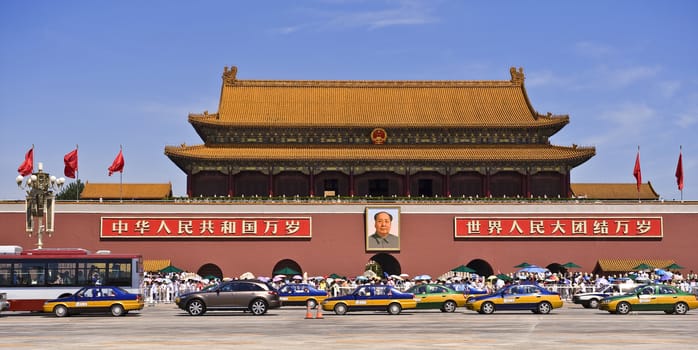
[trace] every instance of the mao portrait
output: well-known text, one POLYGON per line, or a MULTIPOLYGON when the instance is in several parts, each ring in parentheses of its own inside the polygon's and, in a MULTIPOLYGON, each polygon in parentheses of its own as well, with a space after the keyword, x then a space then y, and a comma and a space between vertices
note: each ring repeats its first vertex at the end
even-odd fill
POLYGON ((399 214, 399 207, 367 207, 365 217, 366 231, 366 251, 400 251, 399 214))

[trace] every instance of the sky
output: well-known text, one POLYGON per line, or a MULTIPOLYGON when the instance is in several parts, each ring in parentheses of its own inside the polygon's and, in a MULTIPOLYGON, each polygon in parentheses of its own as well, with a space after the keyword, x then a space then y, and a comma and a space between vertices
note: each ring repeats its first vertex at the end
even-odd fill
POLYGON ((238 66, 238 80, 510 80, 509 67, 524 67, 526 91, 535 111, 570 116, 570 123, 551 138, 552 145, 596 146, 596 156, 572 170, 571 183, 634 183, 633 170, 639 146, 643 183, 650 182, 663 200, 680 200, 675 174, 680 150, 683 156, 684 185, 683 200, 698 200, 698 1, 686 0, 666 2, 642 0, 588 1, 513 0, 509 1, 406 0, 183 1, 0 0, 0 121, 0 200, 23 199, 25 194, 14 182, 26 152, 34 145, 35 171, 40 161, 47 173, 63 177, 63 156, 78 146, 80 181, 102 183, 137 183, 172 183, 174 196, 186 195, 186 175, 164 155, 164 146, 203 143, 187 120, 188 113, 217 112, 224 66, 238 66), (108 169, 122 146, 125 163, 124 171, 108 177, 108 169))

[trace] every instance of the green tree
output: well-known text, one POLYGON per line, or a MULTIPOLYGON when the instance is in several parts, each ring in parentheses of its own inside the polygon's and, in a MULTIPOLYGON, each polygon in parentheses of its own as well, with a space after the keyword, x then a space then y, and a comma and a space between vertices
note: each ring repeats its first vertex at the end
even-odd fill
POLYGON ((61 200, 79 200, 78 194, 81 193, 84 188, 84 184, 79 179, 67 185, 56 195, 56 199, 61 200))

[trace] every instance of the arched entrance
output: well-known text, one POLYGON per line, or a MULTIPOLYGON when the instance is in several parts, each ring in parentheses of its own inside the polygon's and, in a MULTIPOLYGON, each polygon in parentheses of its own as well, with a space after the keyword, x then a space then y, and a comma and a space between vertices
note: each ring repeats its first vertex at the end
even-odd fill
POLYGON ((223 278, 222 270, 216 265, 211 263, 208 263, 203 265, 198 269, 197 274, 205 278, 208 277, 212 276, 216 278, 221 279, 223 278))
POLYGON ((280 275, 285 275, 290 278, 294 275, 302 275, 303 271, 298 263, 293 260, 289 259, 283 259, 275 264, 272 272, 272 276, 280 275))
POLYGON ((552 263, 546 266, 546 268, 551 271, 549 272, 556 273, 563 273, 563 274, 567 273, 567 268, 565 268, 562 264, 556 263, 552 263))
POLYGON ((465 266, 467 266, 475 270, 478 275, 481 276, 487 277, 491 275, 493 275, 493 270, 491 266, 487 261, 480 259, 473 259, 465 266))
POLYGON ((388 275, 401 275, 401 267, 398 261, 392 255, 384 253, 379 253, 368 259, 376 262, 380 265, 384 275, 379 277, 384 278, 386 273, 388 275))

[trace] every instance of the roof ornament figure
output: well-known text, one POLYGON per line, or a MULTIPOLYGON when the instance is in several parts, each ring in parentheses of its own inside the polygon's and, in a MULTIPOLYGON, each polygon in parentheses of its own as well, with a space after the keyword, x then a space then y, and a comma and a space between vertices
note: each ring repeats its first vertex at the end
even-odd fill
POLYGON ((232 65, 229 69, 226 65, 224 68, 223 78, 224 84, 234 84, 237 80, 236 73, 237 75, 237 67, 232 65))
POLYGON ((515 84, 523 84, 525 78, 522 67, 518 67, 518 72, 515 67, 511 67, 510 70, 511 78, 511 82, 515 84))

